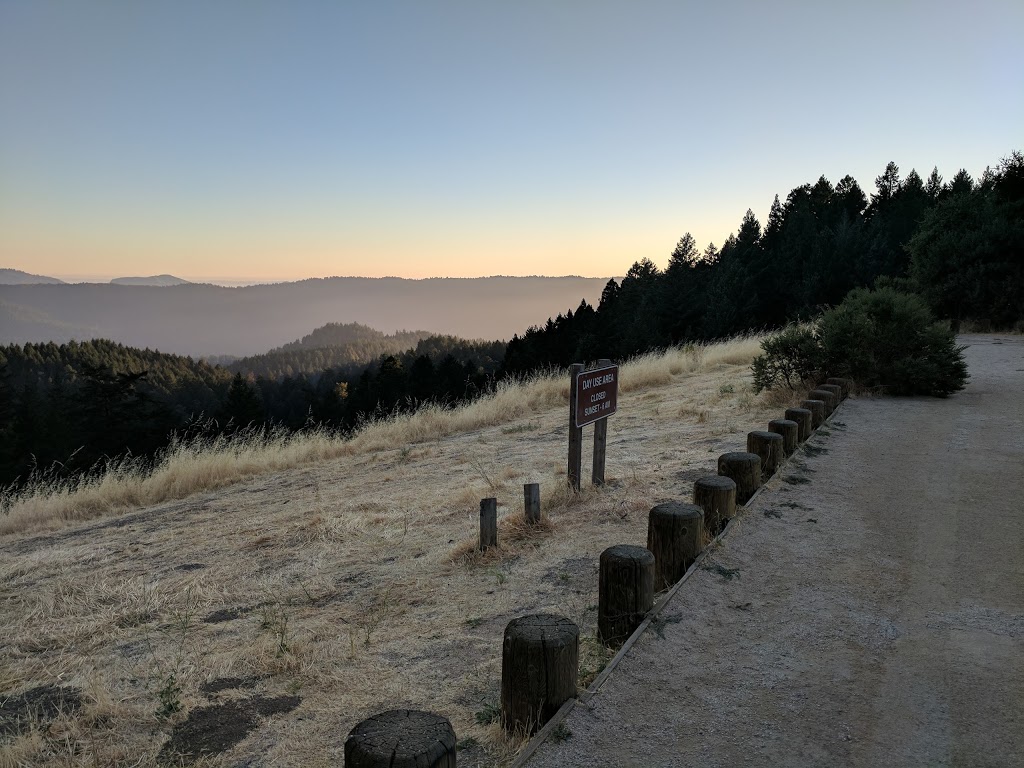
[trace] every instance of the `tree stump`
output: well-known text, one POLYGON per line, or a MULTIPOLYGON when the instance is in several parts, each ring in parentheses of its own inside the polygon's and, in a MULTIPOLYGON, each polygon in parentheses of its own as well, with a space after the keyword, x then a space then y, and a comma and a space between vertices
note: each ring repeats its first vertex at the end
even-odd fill
POLYGON ((538 483, 524 484, 524 510, 526 521, 532 525, 539 523, 541 515, 540 486, 538 483))
POLYGON ((796 450, 798 442, 799 426, 797 422, 789 419, 777 419, 769 421, 769 431, 782 435, 783 439, 783 449, 785 457, 791 456, 796 450))
POLYGON ((812 415, 812 429, 816 429, 824 422, 825 416, 825 401, 816 399, 809 399, 801 402, 801 407, 810 411, 812 415))
POLYGON ((849 396, 853 388, 854 382, 850 378, 831 377, 826 380, 826 383, 840 386, 842 391, 842 398, 845 399, 849 396))
POLYGON ((784 459, 784 440, 782 435, 769 431, 753 431, 748 433, 747 440, 747 452, 759 455, 761 462, 762 483, 775 474, 784 459))
POLYGON ((456 735, 448 719, 433 713, 415 710, 399 709, 387 711, 369 718, 356 725, 349 734, 344 746, 344 764, 346 768, 456 768, 456 735))
POLYGON ((735 482, 737 490, 736 500, 738 504, 746 504, 762 484, 761 475, 761 458, 757 454, 742 452, 732 452, 721 455, 718 459, 718 474, 730 478, 735 482))
POLYGON ((655 557, 654 590, 658 591, 668 588, 679 580, 703 549, 704 530, 703 511, 699 506, 675 502, 669 502, 657 505, 650 510, 648 531, 647 548, 655 557))
POLYGON ((736 515, 737 487, 735 481, 728 477, 715 475, 700 478, 694 482, 694 503, 703 509, 704 526, 709 536, 715 536, 723 529, 728 521, 736 515))
POLYGON ((785 419, 795 421, 798 425, 798 442, 803 442, 809 438, 813 430, 812 423, 812 412, 806 408, 790 408, 785 411, 785 419))
POLYGON ((832 392, 835 398, 835 408, 842 402, 843 398, 842 389, 838 384, 819 384, 817 388, 831 392, 832 392))
POLYGON ((815 389, 810 391, 808 395, 809 399, 821 400, 824 404, 824 415, 826 419, 836 408, 838 401, 836 397, 831 391, 822 389, 815 389))
POLYGON ((570 619, 552 614, 533 614, 514 619, 506 625, 503 643, 501 697, 501 720, 506 732, 533 734, 543 726, 558 710, 564 702, 576 696, 577 689, 579 629, 570 619))
POLYGON ((650 551, 642 547, 627 545, 617 545, 604 550, 600 556, 598 632, 599 638, 607 645, 619 645, 627 639, 642 621, 653 605, 655 558, 650 551))
POLYGON ((480 500, 480 542, 479 547, 480 551, 485 551, 489 548, 497 546, 497 536, 498 532, 497 523, 497 501, 494 497, 480 500))

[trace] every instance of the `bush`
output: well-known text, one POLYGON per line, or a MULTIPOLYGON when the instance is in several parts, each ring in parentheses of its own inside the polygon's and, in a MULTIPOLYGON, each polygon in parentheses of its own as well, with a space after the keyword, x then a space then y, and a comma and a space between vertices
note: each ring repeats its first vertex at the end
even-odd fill
POLYGON ((881 287, 873 291, 861 288, 851 292, 839 306, 825 313, 818 323, 818 338, 822 351, 824 368, 828 375, 849 376, 865 386, 882 388, 888 393, 898 395, 928 395, 945 397, 964 388, 968 375, 961 347, 956 345, 955 336, 944 323, 937 322, 923 299, 917 295, 900 292, 890 287, 881 287))
POLYGON ((752 364, 753 380, 755 392, 780 387, 784 384, 792 390, 812 382, 820 375, 822 359, 822 350, 811 328, 805 325, 790 325, 779 333, 764 340, 761 345, 764 354, 755 358, 752 364))
POLYGON ((889 285, 873 289, 855 289, 836 307, 826 312, 819 320, 816 328, 790 327, 761 344, 765 354, 755 359, 752 369, 756 392, 788 384, 789 388, 826 376, 851 377, 863 386, 880 388, 889 394, 947 396, 964 388, 968 377, 966 364, 954 335, 943 323, 937 322, 923 299, 917 295, 899 291, 889 285))

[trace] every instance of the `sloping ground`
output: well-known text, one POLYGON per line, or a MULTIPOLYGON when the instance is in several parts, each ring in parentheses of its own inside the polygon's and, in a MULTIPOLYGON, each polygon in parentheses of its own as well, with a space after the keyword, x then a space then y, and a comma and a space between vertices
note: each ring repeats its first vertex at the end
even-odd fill
POLYGON ((660 620, 661 633, 646 633, 594 698, 576 707, 564 723, 561 743, 546 743, 527 766, 976 766, 1020 765, 1024 748, 1024 492, 1024 340, 1020 337, 965 337, 971 381, 966 391, 947 399, 855 399, 841 406, 831 427, 809 440, 810 451, 793 461, 743 515, 712 556, 675 595, 660 620))
POLYGON ((608 487, 571 498, 565 491, 566 401, 494 426, 394 447, 373 447, 314 465, 263 475, 222 489, 43 534, 28 532, 0 537, 0 698, 48 684, 81 691, 81 707, 63 714, 30 713, 15 737, 0 738, 0 764, 154 764, 159 760, 194 759, 204 748, 225 750, 199 761, 209 765, 340 765, 345 736, 355 723, 376 711, 405 706, 430 709, 450 717, 461 742, 460 765, 500 765, 519 747, 488 722, 499 700, 501 636, 508 619, 538 609, 566 614, 582 627, 583 684, 591 680, 609 656, 594 642, 598 554, 613 543, 645 543, 647 510, 661 499, 689 499, 694 478, 714 471, 717 454, 742 447, 747 432, 778 416, 785 404, 749 395, 749 362, 756 342, 729 353, 710 351, 694 373, 681 364, 652 384, 623 394, 609 430, 608 487), (472 553, 480 497, 498 496, 502 549, 484 558, 472 553), (541 482, 547 523, 535 532, 518 525, 524 482, 541 482))

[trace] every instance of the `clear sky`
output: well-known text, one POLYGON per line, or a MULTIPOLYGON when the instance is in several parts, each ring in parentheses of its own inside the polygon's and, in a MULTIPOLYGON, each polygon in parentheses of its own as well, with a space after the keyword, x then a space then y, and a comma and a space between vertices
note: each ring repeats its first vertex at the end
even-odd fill
POLYGON ((763 223, 773 197, 824 174, 833 182, 850 172, 869 193, 888 160, 926 176, 934 164, 948 180, 962 166, 974 175, 1024 144, 1024 1, 811 2, 617 2, 522 0, 512 2, 175 0, 169 2, 0 0, 0 265, 55 276, 175 274, 187 278, 286 279, 333 275, 470 276, 501 274, 620 276, 641 256, 663 266, 682 233, 720 244, 751 207, 763 223))

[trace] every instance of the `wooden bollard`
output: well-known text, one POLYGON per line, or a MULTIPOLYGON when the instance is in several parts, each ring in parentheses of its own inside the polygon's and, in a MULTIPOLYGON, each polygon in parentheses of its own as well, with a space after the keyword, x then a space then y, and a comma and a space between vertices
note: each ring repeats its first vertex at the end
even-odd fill
POLYGON ((816 399, 809 399, 801 402, 801 407, 811 411, 812 415, 812 429, 816 429, 824 422, 825 416, 825 401, 816 399))
POLYGON ((501 721, 506 731, 533 734, 555 714, 565 701, 577 695, 579 629, 570 619, 552 614, 533 614, 514 619, 506 625, 503 643, 501 695, 501 721))
POLYGON ((537 483, 524 484, 524 511, 525 517, 528 523, 533 524, 539 523, 541 514, 540 491, 540 485, 537 483))
POLYGON ((715 475, 700 478, 694 482, 694 503, 703 509, 704 526, 709 536, 716 536, 736 514, 737 488, 735 481, 728 477, 715 475))
POLYGON ((816 399, 821 401, 825 404, 824 409, 825 418, 831 415, 838 403, 838 399, 832 391, 818 388, 810 391, 808 395, 809 399, 816 399))
POLYGON ((749 453, 757 454, 761 460, 762 483, 775 474, 784 459, 784 440, 782 435, 774 432, 758 430, 749 432, 747 436, 747 448, 749 453))
POLYGON ((798 442, 803 442, 809 438, 813 430, 812 421, 812 412, 806 408, 790 408, 785 411, 785 419, 795 421, 798 425, 798 442))
POLYGON ((842 393, 842 398, 845 399, 850 395, 853 387, 853 382, 850 378, 835 377, 831 377, 826 380, 826 383, 840 386, 842 393))
POLYGON ((456 768, 456 735, 448 719, 434 713, 405 709, 385 711, 358 723, 349 734, 344 746, 344 768, 456 768))
POLYGON ((484 551, 491 547, 497 547, 497 502, 496 498, 485 498, 480 501, 480 551, 484 551))
POLYGON ((818 385, 818 389, 822 389, 833 393, 835 400, 835 405, 837 408, 843 399, 842 388, 836 384, 829 384, 827 383, 818 385))
POLYGON ((799 426, 797 422, 789 419, 776 419, 769 422, 769 431, 782 435, 783 439, 783 449, 785 457, 791 456, 796 450, 798 443, 799 426))
POLYGON ((604 550, 600 556, 599 579, 598 636, 607 645, 619 645, 627 639, 641 622, 653 605, 655 558, 650 551, 642 547, 627 545, 616 545, 604 550))
POLYGON ((761 473, 761 458, 758 454, 743 452, 729 452, 718 457, 718 474, 730 478, 735 482, 737 490, 736 500, 738 504, 746 504, 762 484, 761 473))
POLYGON ((659 591, 668 588, 679 580, 703 549, 704 528, 703 511, 699 506, 677 502, 667 502, 655 506, 650 510, 649 517, 647 548, 655 557, 654 590, 659 591))

